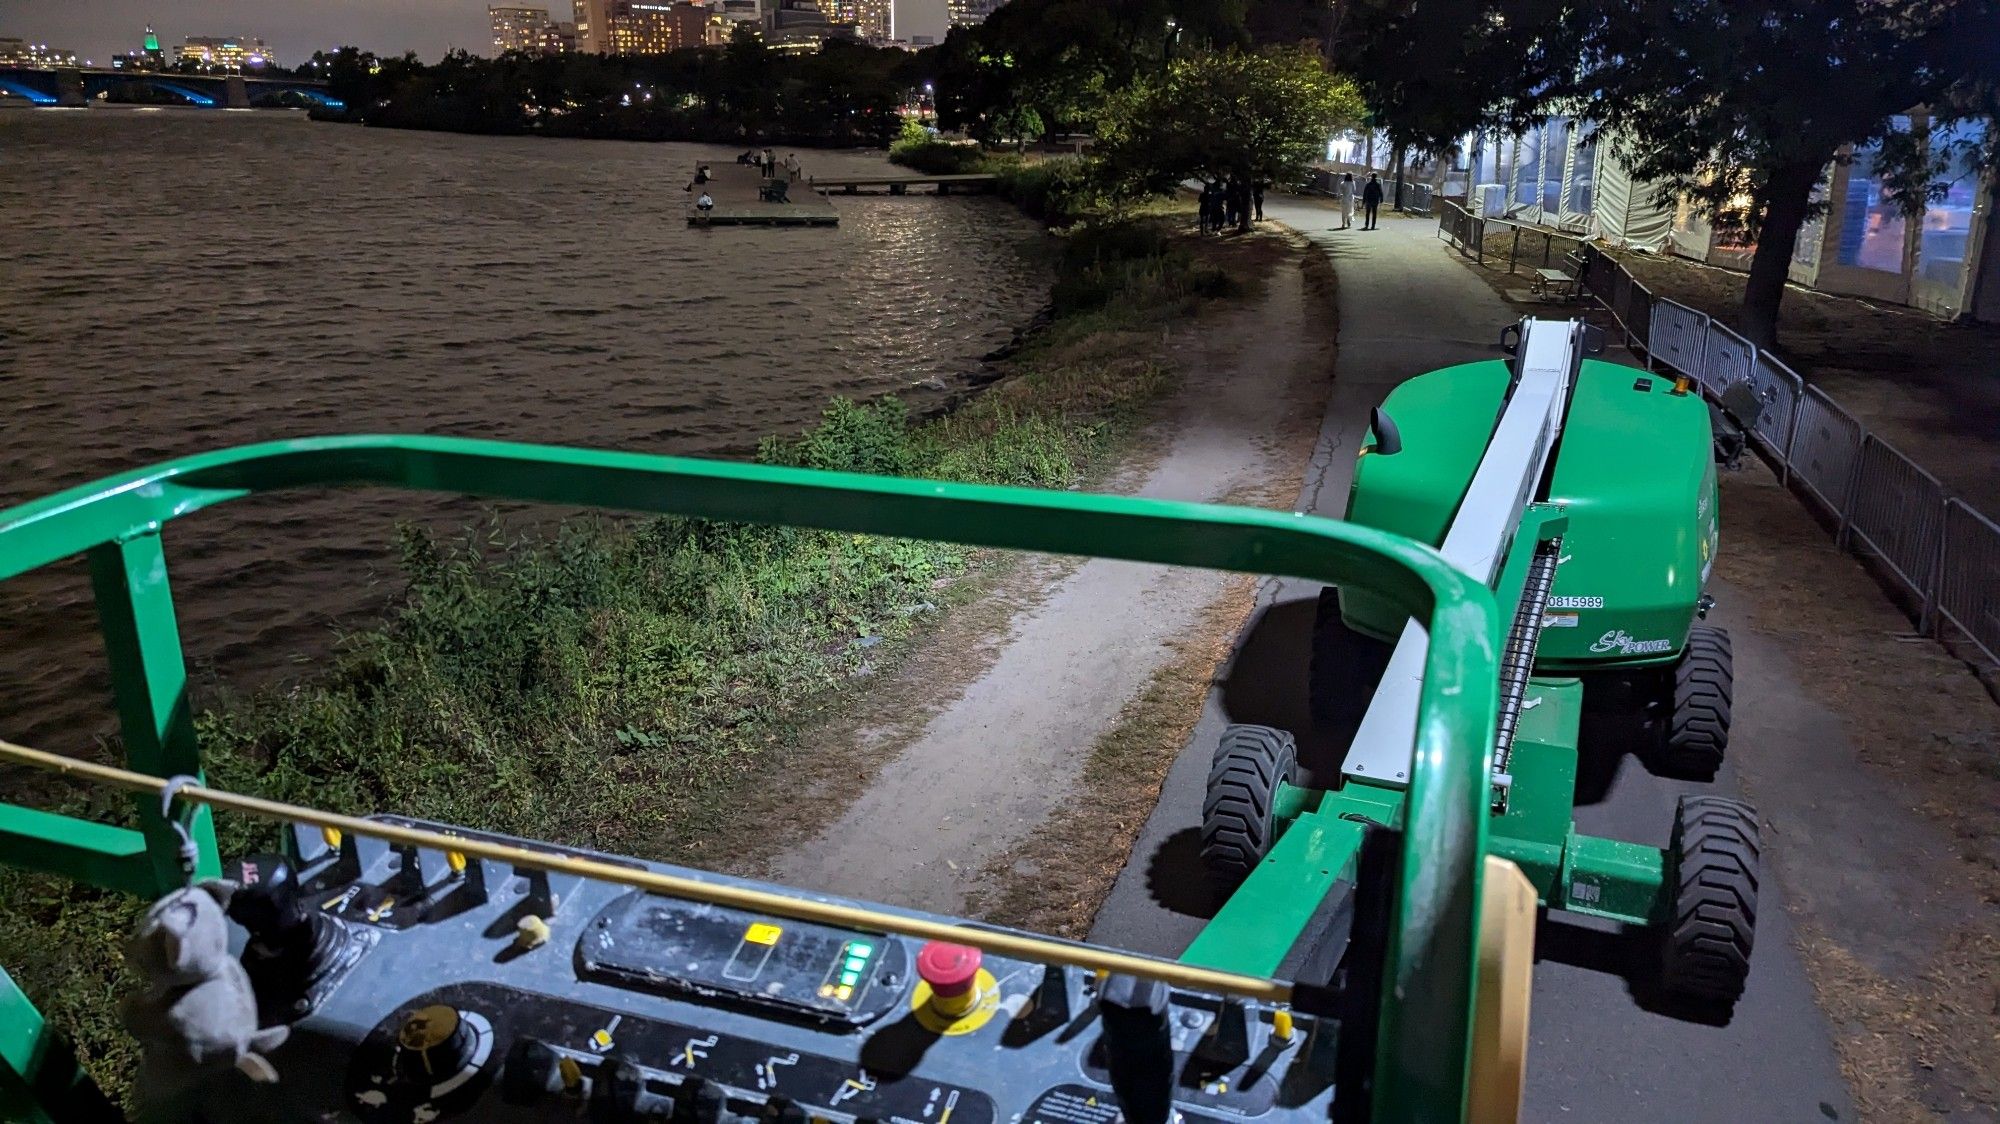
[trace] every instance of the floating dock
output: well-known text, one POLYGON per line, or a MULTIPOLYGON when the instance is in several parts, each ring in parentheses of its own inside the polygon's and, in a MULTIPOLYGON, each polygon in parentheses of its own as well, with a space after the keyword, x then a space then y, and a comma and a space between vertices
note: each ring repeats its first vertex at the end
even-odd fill
POLYGON ((812 190, 824 194, 838 193, 853 195, 865 191, 895 195, 909 194, 911 188, 929 186, 935 195, 997 191, 998 176, 991 173, 925 175, 918 174, 856 177, 814 177, 809 180, 812 190))
POLYGON ((732 205, 718 205, 705 215, 692 209, 687 220, 689 226, 837 226, 839 212, 824 204, 772 203, 741 203, 732 205))
MULTIPOLYGON (((725 226, 786 226, 829 227, 838 226, 839 213, 831 203, 803 180, 789 183, 789 199, 785 202, 772 202, 763 198, 768 183, 752 165, 709 164, 710 181, 687 192, 687 226, 692 227, 725 226), (716 204, 706 214, 693 204, 705 189, 716 204)), ((689 181, 693 179, 694 171, 689 169, 689 181)), ((781 166, 779 176, 785 176, 781 166)))

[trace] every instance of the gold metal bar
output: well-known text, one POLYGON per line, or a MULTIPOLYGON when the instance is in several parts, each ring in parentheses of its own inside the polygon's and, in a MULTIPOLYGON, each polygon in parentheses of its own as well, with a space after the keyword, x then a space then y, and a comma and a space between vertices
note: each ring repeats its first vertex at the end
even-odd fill
MULTIPOLYGON (((626 867, 577 856, 540 852, 517 846, 367 820, 189 784, 176 794, 179 800, 273 820, 301 823, 400 844, 503 862, 519 868, 574 875, 675 897, 793 919, 967 945, 998 955, 1152 979, 1188 989, 1228 994, 1265 1002, 1289 1002, 1292 984, 1046 938, 903 916, 867 907, 815 901, 785 894, 626 867)), ((0 759, 114 787, 158 795, 167 785, 161 778, 0 741, 0 759)))

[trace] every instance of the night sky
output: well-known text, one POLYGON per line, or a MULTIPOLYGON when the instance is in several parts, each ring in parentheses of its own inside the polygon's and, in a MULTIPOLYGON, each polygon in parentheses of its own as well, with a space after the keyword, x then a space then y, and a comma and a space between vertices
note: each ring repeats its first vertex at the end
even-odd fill
MULTIPOLYGON (((351 44, 385 54, 414 50, 428 62, 457 46, 481 53, 487 49, 486 0, 0 0, 0 36, 19 37, 61 49, 71 49, 104 65, 112 53, 137 49, 150 22, 166 49, 190 35, 236 35, 264 37, 285 65, 295 65, 316 50, 351 44)), ((530 6, 569 9, 569 0, 518 0, 530 6)))

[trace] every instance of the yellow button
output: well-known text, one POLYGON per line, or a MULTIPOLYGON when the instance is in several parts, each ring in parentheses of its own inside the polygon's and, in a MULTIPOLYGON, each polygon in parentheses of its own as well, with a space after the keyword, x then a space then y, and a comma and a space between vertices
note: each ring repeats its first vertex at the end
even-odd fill
POLYGON ((749 943, 767 946, 771 946, 776 944, 783 931, 781 927, 773 924, 765 923, 756 923, 749 926, 744 935, 744 940, 749 943))

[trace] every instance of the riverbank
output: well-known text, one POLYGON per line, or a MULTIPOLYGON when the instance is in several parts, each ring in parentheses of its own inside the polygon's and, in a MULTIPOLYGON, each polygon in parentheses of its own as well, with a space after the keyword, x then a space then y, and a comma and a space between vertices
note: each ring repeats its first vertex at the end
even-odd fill
MULTIPOLYGON (((444 536, 413 527, 402 535, 402 596, 385 624, 347 635, 333 658, 308 679, 221 701, 197 720, 211 779, 220 786, 350 812, 393 811, 652 858, 685 858, 704 833, 722 834, 757 794, 774 792, 771 753, 787 745, 801 720, 892 666, 950 605, 971 595, 979 557, 952 546, 672 519, 577 518, 543 534, 444 536)), ((806 435, 768 440, 757 456, 770 463, 1061 488, 1104 473, 1176 376, 1152 340, 1245 282, 1231 264, 1198 257, 1156 218, 1076 231, 1065 237, 1055 320, 1005 361, 1001 381, 951 414, 916 422, 896 401, 836 402, 806 435)), ((112 1020, 109 1000, 122 989, 117 946, 138 904, 39 877, 0 875, 0 942, 10 970, 116 1093, 129 1070, 131 1045, 112 1020)), ((223 821, 226 853, 268 843, 250 825, 223 821)), ((122 814, 108 803, 94 808, 106 820, 122 814)))

